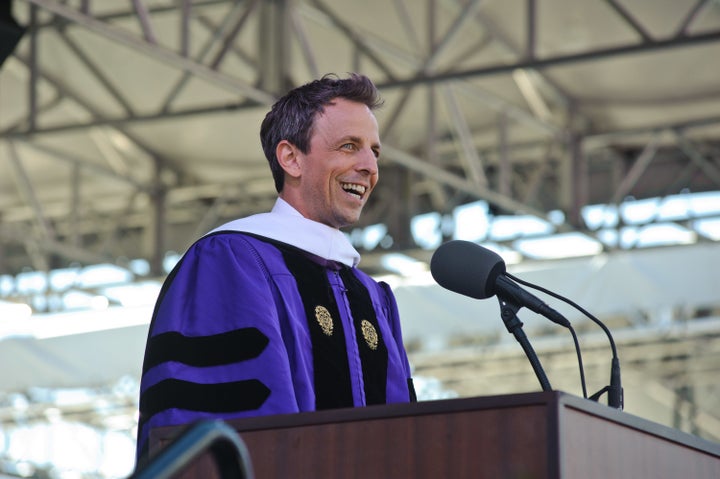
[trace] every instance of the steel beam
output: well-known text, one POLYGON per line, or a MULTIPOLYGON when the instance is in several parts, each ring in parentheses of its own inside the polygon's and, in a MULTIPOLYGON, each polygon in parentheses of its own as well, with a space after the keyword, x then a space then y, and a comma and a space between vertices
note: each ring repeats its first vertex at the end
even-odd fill
POLYGON ((644 53, 651 53, 668 49, 699 46, 720 41, 720 30, 684 36, 677 36, 667 39, 644 43, 629 44, 616 47, 611 47, 565 55, 527 60, 521 60, 515 63, 507 64, 499 64, 466 70, 453 70, 430 74, 418 74, 412 77, 392 79, 379 82, 377 86, 382 89, 401 88, 423 84, 440 83, 462 79, 482 77, 509 73, 518 68, 523 68, 540 70, 551 67, 577 63, 596 61, 644 53))
POLYGON ((273 95, 253 87, 242 81, 199 64, 179 54, 159 45, 155 45, 138 38, 124 30, 108 23, 100 21, 62 3, 51 0, 23 0, 40 7, 119 44, 124 45, 134 50, 180 70, 192 72, 195 76, 234 93, 238 93, 263 105, 271 105, 275 99, 273 95))
MULTIPOLYGON (((529 206, 484 187, 477 185, 473 182, 449 172, 439 167, 432 165, 401 150, 388 145, 383 145, 383 158, 408 168, 436 181, 443 183, 476 198, 486 200, 495 205, 516 213, 533 215, 545 220, 546 214, 529 206)), ((573 229, 566 225, 562 225, 559 229, 573 229)))
MULTIPOLYGON (((233 22, 236 28, 231 31, 237 31, 244 23, 256 2, 252 2, 249 6, 242 3, 236 4, 228 14, 224 16, 223 20, 219 26, 213 29, 212 33, 202 47, 194 60, 199 64, 203 64, 213 47, 227 35, 235 39, 235 34, 228 32, 233 22)), ((190 71, 183 71, 182 76, 173 86, 163 102, 162 112, 167 114, 173 101, 186 85, 193 76, 190 71)), ((181 53, 183 57, 189 58, 189 44, 190 40, 189 31, 189 12, 183 9, 183 24, 185 25, 183 29, 181 53)), ((218 65, 222 56, 219 54, 212 62, 214 70, 217 61, 218 65)), ((228 42, 225 42, 222 51, 226 50, 228 42)))

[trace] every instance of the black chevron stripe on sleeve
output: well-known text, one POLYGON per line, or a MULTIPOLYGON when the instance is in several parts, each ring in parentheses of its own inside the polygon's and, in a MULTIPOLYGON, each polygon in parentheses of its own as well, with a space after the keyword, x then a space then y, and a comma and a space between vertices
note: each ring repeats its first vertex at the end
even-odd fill
POLYGON ((243 328, 215 335, 193 337, 185 336, 177 332, 168 332, 151 337, 148 342, 147 351, 144 364, 144 372, 159 364, 170 361, 174 361, 197 367, 204 367, 230 364, 247 360, 259 356, 268 344, 269 340, 265 335, 256 328, 243 328))

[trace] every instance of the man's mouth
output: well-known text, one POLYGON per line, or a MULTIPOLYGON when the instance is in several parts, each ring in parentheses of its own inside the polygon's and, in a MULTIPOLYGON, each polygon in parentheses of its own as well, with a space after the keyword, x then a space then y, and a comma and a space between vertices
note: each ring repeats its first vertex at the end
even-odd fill
POLYGON ((367 192, 367 187, 359 184, 351 183, 341 183, 342 189, 348 193, 360 199, 364 197, 366 190, 367 192))

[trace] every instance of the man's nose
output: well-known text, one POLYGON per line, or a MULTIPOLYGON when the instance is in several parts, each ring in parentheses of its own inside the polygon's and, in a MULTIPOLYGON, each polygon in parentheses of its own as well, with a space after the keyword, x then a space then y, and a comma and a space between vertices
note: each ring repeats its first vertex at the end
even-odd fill
POLYGON ((368 148, 364 148, 360 152, 356 169, 362 171, 366 171, 370 174, 377 174, 378 170, 378 159, 373 149, 368 148))

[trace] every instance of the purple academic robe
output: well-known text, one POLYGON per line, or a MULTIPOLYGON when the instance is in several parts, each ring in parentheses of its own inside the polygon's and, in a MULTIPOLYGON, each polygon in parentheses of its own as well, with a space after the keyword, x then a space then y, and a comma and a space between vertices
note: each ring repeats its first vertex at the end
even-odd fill
POLYGON ((157 302, 150 327, 141 383, 138 440, 138 458, 145 455, 150 430, 157 427, 186 424, 205 418, 227 419, 386 403, 408 402, 414 399, 410 370, 403 343, 396 301, 388 285, 377 282, 357 269, 315 257, 294 247, 254 235, 234 231, 212 233, 192 246, 166 280, 157 302))

